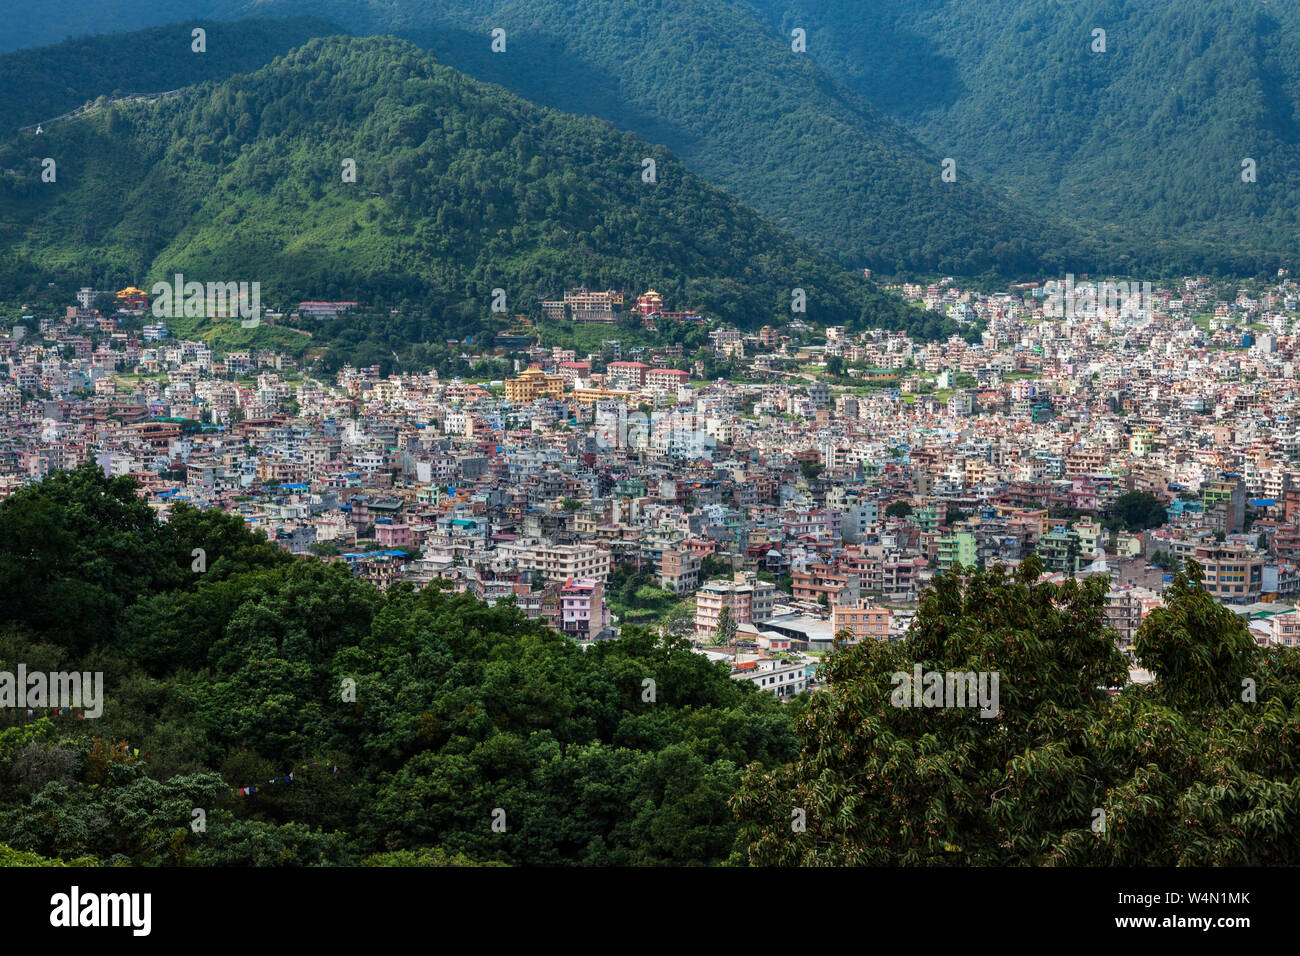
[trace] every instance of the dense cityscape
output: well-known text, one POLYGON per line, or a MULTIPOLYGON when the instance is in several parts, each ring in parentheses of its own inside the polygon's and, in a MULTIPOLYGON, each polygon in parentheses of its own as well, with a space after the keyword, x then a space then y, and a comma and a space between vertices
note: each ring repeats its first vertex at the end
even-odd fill
POLYGON ((1283 922, 1285 873, 1300 862, 1300 5, 1213 0, 173 0, 62 0, 54 7, 0 0, 0 738, 0 871, 18 928, 248 945, 262 923, 303 946, 456 920, 497 940, 561 917, 570 945, 665 925, 655 911, 682 896, 816 906, 859 871, 875 926, 906 934, 919 900, 940 900, 933 931, 1032 937, 1170 929, 1233 934, 1283 922))
MULTIPOLYGON (((700 358, 673 346, 623 348, 615 337, 625 295, 576 289, 543 304, 549 318, 609 326, 598 353, 531 346, 527 319, 484 351, 503 369, 501 380, 451 380, 347 366, 325 380, 274 350, 224 351, 172 336, 141 289, 120 290, 108 316, 91 306, 100 293, 87 287, 61 317, 22 316, 0 343, 9 365, 0 397, 0 482, 6 490, 88 461, 133 480, 161 518, 176 501, 233 513, 291 553, 340 563, 382 588, 399 581, 450 587, 492 603, 505 600, 582 642, 616 637, 622 620, 663 622, 778 696, 802 692, 834 640, 901 638, 928 583, 954 566, 1015 566, 1035 552, 1051 576, 1111 575, 1108 617, 1128 655, 1134 633, 1184 558, 1203 566, 1209 593, 1244 616, 1259 644, 1296 646, 1300 617, 1292 606, 1300 581, 1300 391, 1296 383, 1300 291, 1283 275, 1273 285, 1246 288, 1194 278, 1156 287, 1149 302, 1106 293, 1116 282, 1027 283, 1007 294, 975 294, 953 280, 899 286, 896 294, 980 331, 977 341, 917 342, 904 333, 848 333, 841 326, 816 330, 799 318, 748 335, 691 312, 668 315, 708 331, 700 358), (737 381, 700 379, 707 358, 730 363, 737 381)), ((650 289, 627 311, 647 330, 665 320, 661 296, 650 289)), ((299 315, 345 312, 356 302, 303 302, 299 315)))

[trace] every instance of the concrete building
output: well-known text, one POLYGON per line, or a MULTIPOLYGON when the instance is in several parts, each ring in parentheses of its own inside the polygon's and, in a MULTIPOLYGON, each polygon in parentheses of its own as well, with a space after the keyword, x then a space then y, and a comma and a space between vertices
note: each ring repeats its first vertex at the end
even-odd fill
POLYGON ((735 574, 733 580, 712 580, 703 585, 696 596, 695 630, 698 638, 711 638, 717 631, 719 617, 724 607, 729 607, 737 624, 758 624, 772 618, 775 601, 776 589, 773 584, 759 580, 753 572, 740 572, 735 574))
POLYGON ((592 578, 568 579, 560 590, 561 616, 561 630, 566 635, 582 641, 600 639, 609 636, 609 615, 603 594, 603 583, 592 578))
POLYGON ((1249 604, 1259 602, 1262 593, 1264 557, 1246 546, 1224 544, 1198 547, 1193 558, 1204 570, 1204 585, 1210 594, 1222 603, 1249 604))
POLYGON ((888 639, 891 616, 891 611, 887 608, 877 606, 868 601, 860 601, 835 607, 832 612, 832 632, 838 635, 842 630, 850 633, 849 644, 855 644, 865 640, 875 640, 882 641, 888 639))
POLYGON ((522 372, 515 378, 506 380, 505 385, 507 401, 516 404, 526 404, 542 397, 562 398, 564 390, 564 378, 560 376, 551 376, 536 368, 530 368, 522 372))
POLYGON ((807 665, 784 660, 761 660, 740 663, 733 665, 732 679, 746 680, 763 690, 779 698, 791 698, 808 689, 807 665))

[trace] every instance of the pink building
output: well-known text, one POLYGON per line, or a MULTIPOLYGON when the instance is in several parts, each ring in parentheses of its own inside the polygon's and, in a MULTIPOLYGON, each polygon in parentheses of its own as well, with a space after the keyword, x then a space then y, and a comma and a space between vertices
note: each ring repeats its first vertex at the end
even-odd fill
POLYGON ((389 519, 381 519, 375 522, 375 538, 378 544, 386 548, 400 549, 410 547, 412 543, 411 528, 407 523, 394 523, 389 519))
POLYGON ((607 382, 611 387, 634 388, 640 388, 646 384, 646 373, 650 370, 650 366, 639 362, 630 362, 618 361, 608 363, 606 367, 606 376, 607 382))
POLYGON ((609 627, 609 617, 603 594, 603 584, 592 578, 569 578, 561 589, 561 631, 566 634, 583 641, 596 638, 609 627))

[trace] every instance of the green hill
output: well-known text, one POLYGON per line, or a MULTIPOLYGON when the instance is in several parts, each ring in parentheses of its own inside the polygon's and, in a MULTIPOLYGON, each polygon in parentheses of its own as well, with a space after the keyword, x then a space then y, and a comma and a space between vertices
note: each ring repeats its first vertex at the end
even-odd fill
MULTIPOLYGON (((955 184, 940 181, 943 153, 925 148, 894 121, 830 79, 811 57, 792 52, 790 37, 776 35, 751 9, 721 0, 429 0, 409 3, 266 0, 253 4, 196 0, 186 13, 217 17, 308 13, 326 16, 359 34, 395 33, 434 51, 444 63, 545 106, 604 119, 670 149, 693 171, 745 202, 778 226, 852 265, 887 271, 1020 274, 1035 271, 1067 238, 961 168, 955 184), (490 31, 506 30, 506 52, 492 53, 490 31)), ((99 12, 68 0, 68 22, 83 30, 104 29, 99 12)), ((132 24, 150 15, 132 0, 123 0, 132 24)))
POLYGON ((0 57, 0 134, 7 135, 22 126, 49 121, 102 96, 117 97, 163 92, 252 70, 314 37, 346 33, 341 27, 320 18, 302 17, 276 20, 252 19, 231 23, 197 20, 132 32, 69 40, 51 47, 14 52, 0 57), (192 29, 201 28, 206 32, 204 53, 192 52, 192 29))
POLYGON ((807 249, 683 167, 672 155, 604 122, 546 110, 439 64, 433 56, 394 38, 319 38, 255 72, 154 102, 115 104, 0 145, 0 258, 0 273, 18 281, 77 276, 101 289, 127 282, 146 285, 179 272, 197 282, 260 281, 264 305, 291 305, 304 298, 343 298, 429 310, 437 321, 420 334, 468 334, 488 315, 494 289, 504 289, 508 313, 538 315, 540 298, 577 284, 659 288, 670 304, 695 307, 746 327, 791 317, 792 289, 806 291, 808 320, 942 332, 938 322, 807 249), (56 182, 42 182, 42 160, 55 159, 56 182), (356 160, 356 182, 344 182, 344 160, 356 160), (646 158, 657 163, 654 184, 643 180, 646 158))
POLYGON ((1273 253, 1252 257, 1257 266, 1292 264, 1300 196, 1300 10, 1293 4, 1235 2, 1231 0, 990 0, 980 3, 932 0, 747 0, 742 7, 763 10, 774 33, 798 24, 808 31, 810 55, 838 81, 876 104, 934 149, 963 159, 974 176, 1007 189, 1050 215, 1070 217, 1096 233, 1121 234, 1137 262, 1177 259, 1168 248, 1156 257, 1144 256, 1141 244, 1148 239, 1185 239, 1197 244, 1273 253), (1242 182, 1243 159, 1255 160, 1257 182, 1242 182), (1105 52, 1094 52, 1094 29, 1105 30, 1105 52))

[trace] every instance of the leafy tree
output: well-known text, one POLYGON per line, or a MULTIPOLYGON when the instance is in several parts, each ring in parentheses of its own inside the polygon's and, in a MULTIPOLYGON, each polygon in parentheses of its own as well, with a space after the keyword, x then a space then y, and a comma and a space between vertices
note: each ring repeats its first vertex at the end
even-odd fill
POLYGON ((703 556, 701 560, 700 579, 704 581, 722 577, 730 579, 733 570, 730 562, 715 555, 711 554, 703 556))
POLYGON ((1103 577, 1052 585, 1037 581, 1042 565, 1032 556, 1012 575, 1003 568, 942 577, 924 597, 915 623, 901 644, 871 642, 833 652, 821 670, 828 683, 797 723, 802 753, 789 768, 751 768, 732 804, 749 861, 756 864, 1001 865, 1251 865, 1296 863, 1296 740, 1300 738, 1300 663, 1293 654, 1257 648, 1237 615, 1216 603, 1199 585, 1200 571, 1194 566, 1166 592, 1166 606, 1149 614, 1135 641, 1136 660, 1155 674, 1155 683, 1107 693, 1122 682, 1126 667, 1104 622, 1107 584, 1103 577), (971 709, 896 706, 894 674, 911 675, 917 663, 926 671, 1000 673, 998 717, 987 720, 971 709), (791 829, 792 807, 806 811, 806 830, 791 829))
POLYGON ((714 639, 714 645, 726 646, 732 644, 736 637, 738 626, 732 609, 728 606, 724 606, 719 613, 714 639))
POLYGON ((793 709, 731 677, 727 668, 696 653, 686 636, 691 621, 682 602, 623 569, 624 586, 671 625, 658 632, 625 625, 622 638, 581 651, 572 641, 508 604, 489 606, 471 596, 398 584, 382 593, 341 565, 290 557, 233 517, 179 508, 161 525, 127 484, 92 470, 38 481, 0 504, 7 514, 106 539, 100 554, 63 535, 44 551, 16 536, 0 537, 0 567, 19 566, 35 553, 52 580, 96 581, 96 562, 119 557, 112 547, 116 527, 132 527, 136 579, 116 593, 114 617, 85 645, 71 640, 82 605, 67 605, 0 624, 0 665, 104 672, 104 714, 95 721, 48 715, 0 729, 0 830, 16 861, 93 859, 109 865, 314 866, 444 860, 544 865, 710 865, 731 858, 737 830, 726 806, 746 764, 781 765, 794 755, 793 709), (509 814, 506 834, 491 830, 491 813, 500 806, 509 814), (196 541, 208 550, 205 572, 190 567, 196 541), (206 809, 206 830, 190 828, 193 807, 206 809), (104 518, 92 528, 87 512, 104 518))
POLYGON ((913 509, 910 503, 901 500, 891 503, 885 510, 886 517, 894 517, 905 518, 913 514, 913 509))
POLYGON ((1124 530, 1137 531, 1159 526, 1164 524, 1167 516, 1165 507, 1150 492, 1136 491, 1127 492, 1116 500, 1112 510, 1114 518, 1124 530))

